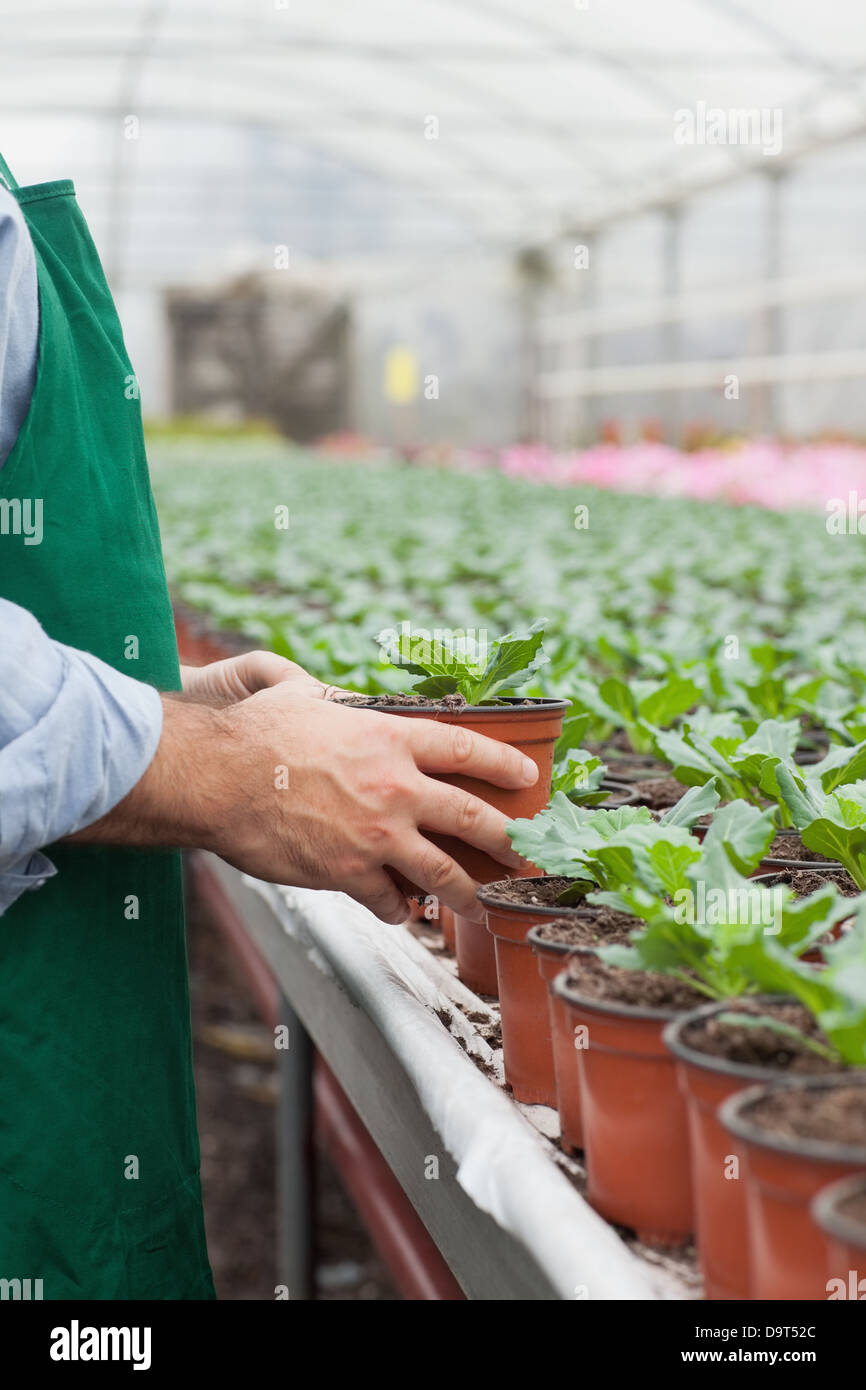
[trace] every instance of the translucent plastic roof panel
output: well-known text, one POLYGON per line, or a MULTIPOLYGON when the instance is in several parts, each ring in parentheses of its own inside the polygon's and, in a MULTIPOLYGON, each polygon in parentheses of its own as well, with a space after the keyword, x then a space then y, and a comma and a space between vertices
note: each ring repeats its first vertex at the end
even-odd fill
MULTIPOLYGON (((88 117, 111 136, 127 113, 173 131, 171 143, 182 162, 184 128, 273 132, 277 147, 308 150, 389 187, 391 197, 439 205, 467 237, 513 243, 541 241, 562 231, 580 231, 754 171, 764 172, 866 129, 866 25, 861 0, 581 0, 236 0, 125 0, 123 5, 75 0, 0 0, 0 123, 9 122, 18 141, 23 122, 44 115, 88 117), (765 126, 748 124, 749 113, 764 113, 765 126), (691 118, 695 138, 677 141, 691 118)), ((142 146, 139 169, 148 177, 148 151, 142 146)))

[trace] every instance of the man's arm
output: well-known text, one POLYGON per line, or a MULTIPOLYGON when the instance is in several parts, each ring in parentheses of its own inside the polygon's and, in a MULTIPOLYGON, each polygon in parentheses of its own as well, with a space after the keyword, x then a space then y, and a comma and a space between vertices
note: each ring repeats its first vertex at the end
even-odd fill
POLYGON ((209 708, 166 696, 163 731, 157 753, 138 784, 109 814, 72 837, 82 843, 209 848, 245 872, 268 881, 349 893, 387 922, 404 921, 407 907, 388 870, 394 870, 459 913, 476 919, 483 915, 475 897, 476 884, 454 860, 425 837, 425 830, 459 837, 513 869, 522 864, 505 835, 506 816, 472 795, 438 780, 438 775, 455 773, 516 789, 537 782, 538 768, 515 749, 459 727, 357 709, 295 693, 290 683, 281 683, 226 708, 209 708))
POLYGON ((39 887, 55 870, 40 849, 102 816, 137 783, 155 754, 162 728, 162 705, 157 691, 118 672, 96 658, 51 640, 27 610, 0 598, 0 914, 25 890, 39 887))
POLYGON ((505 834, 506 816, 472 795, 438 780, 438 775, 455 773, 514 789, 536 782, 537 766, 514 749, 462 728, 350 708, 305 692, 303 682, 287 679, 222 708, 160 694, 88 655, 52 641, 26 610, 0 599, 0 911, 51 875, 53 867, 39 851, 60 838, 93 844, 210 849, 245 871, 273 882, 346 891, 387 921, 403 921, 406 903, 388 870, 393 870, 463 915, 479 917, 474 881, 424 833, 453 834, 511 867, 521 864, 505 834))

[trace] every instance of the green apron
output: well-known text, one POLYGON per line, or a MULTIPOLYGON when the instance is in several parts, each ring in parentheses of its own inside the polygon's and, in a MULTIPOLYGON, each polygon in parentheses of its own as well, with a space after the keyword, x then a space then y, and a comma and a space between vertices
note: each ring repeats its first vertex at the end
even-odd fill
MULTIPOLYGON (((21 896, 0 921, 0 1279, 41 1279, 45 1299, 205 1299, 215 1297, 204 1237, 194 1096, 180 855, 54 845, 48 852, 59 873, 41 888, 21 896)), ((36 387, 20 435, 0 474, 0 498, 43 499, 43 542, 25 546, 24 535, 0 534, 0 595, 31 610, 51 637, 94 654, 120 671, 163 689, 180 688, 177 651, 144 448, 138 392, 107 281, 69 180, 18 188, 1 158, 0 173, 21 206, 35 249, 41 305, 36 387)))

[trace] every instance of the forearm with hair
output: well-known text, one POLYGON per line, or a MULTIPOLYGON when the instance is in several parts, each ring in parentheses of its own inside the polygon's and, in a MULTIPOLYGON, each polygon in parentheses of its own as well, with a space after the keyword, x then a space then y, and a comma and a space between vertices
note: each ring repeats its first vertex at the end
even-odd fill
POLYGON ((208 847, 213 837, 215 819, 219 819, 213 764, 231 735, 227 720, 218 710, 184 700, 179 692, 163 696, 163 728, 156 754, 139 782, 103 818, 65 838, 67 843, 184 848, 208 847))

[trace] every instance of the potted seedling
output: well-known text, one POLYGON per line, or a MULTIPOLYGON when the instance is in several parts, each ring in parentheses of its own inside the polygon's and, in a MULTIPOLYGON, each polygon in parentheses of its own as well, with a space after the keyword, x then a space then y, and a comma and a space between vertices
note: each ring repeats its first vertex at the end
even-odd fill
POLYGON ((857 781, 866 771, 866 741, 854 747, 835 746, 826 756, 813 764, 802 766, 793 759, 800 728, 796 720, 765 720, 749 735, 744 726, 725 714, 709 716, 702 710, 701 718, 677 731, 656 731, 656 747, 672 763, 673 777, 687 785, 699 785, 712 777, 723 800, 741 798, 760 806, 774 805, 777 829, 763 867, 767 869, 823 869, 838 856, 808 844, 803 839, 799 818, 804 816, 803 801, 811 803, 814 818, 814 806, 842 786, 857 781))
MULTIPOLYGON (((487 912, 488 929, 494 931, 497 984, 502 1009, 506 1080, 517 1099, 525 1103, 557 1105, 547 1006, 542 983, 526 949, 517 949, 526 939, 529 928, 559 915, 561 919, 573 918, 578 929, 581 912, 558 900, 572 885, 571 878, 553 876, 503 880, 478 892, 481 902, 488 907, 487 892, 494 890, 499 910, 487 912), (513 950, 502 938, 502 932, 511 932, 516 942, 513 950)), ((566 728, 556 746, 552 785, 553 798, 559 802, 590 809, 598 804, 627 803, 628 797, 612 797, 603 784, 606 768, 599 758, 582 749, 568 747, 569 732, 566 728)), ((589 909, 590 915, 607 912, 603 909, 589 909)))
POLYGON ((593 938, 610 925, 607 909, 584 907, 585 893, 601 886, 600 869, 590 863, 590 850, 634 823, 646 826, 649 834, 681 836, 688 832, 683 828, 718 803, 717 793, 710 787, 686 793, 679 806, 657 820, 645 807, 594 808, 577 804, 561 791, 555 792, 549 805, 532 819, 517 819, 507 827, 515 849, 547 876, 498 881, 484 886, 477 895, 487 911, 487 926, 494 943, 500 997, 506 1078, 516 1097, 529 1103, 554 1103, 556 1093, 551 1025, 545 974, 539 967, 542 955, 550 958, 546 964, 561 966, 560 953, 568 945, 582 945, 587 921, 593 938), (530 930, 557 917, 574 925, 571 944, 566 939, 529 941, 530 930))
POLYGON ((567 686, 575 711, 582 711, 593 737, 600 741, 608 764, 611 785, 627 784, 636 798, 654 809, 666 809, 680 797, 665 765, 658 759, 654 746, 655 729, 668 727, 701 698, 701 689, 689 676, 668 671, 658 679, 626 679, 620 676, 610 676, 596 684, 588 679, 570 677, 567 686))
POLYGON ((828 1298, 824 1235, 811 1216, 811 1202, 826 1184, 862 1173, 866 1167, 866 1074, 855 1072, 844 1076, 794 1078, 750 1088, 731 1097, 720 1107, 720 1120, 733 1139, 742 1164, 741 1178, 745 1185, 749 1239, 749 1297, 759 1300, 819 1300, 828 1298))
MULTIPOLYGON (((566 969, 553 980, 552 991, 567 1013, 569 1033, 579 1042, 574 1068, 588 1168, 590 1200, 611 1219, 633 1226, 644 1238, 677 1244, 692 1230, 685 1110, 661 1038, 662 1028, 675 1013, 696 1007, 712 976, 713 962, 703 962, 703 984, 694 966, 710 955, 710 944, 700 936, 700 924, 679 923, 673 895, 692 892, 688 870, 700 862, 706 876, 716 853, 730 869, 726 843, 740 862, 757 863, 771 831, 765 815, 741 803, 739 824, 733 807, 715 820, 704 845, 686 830, 673 828, 662 838, 651 825, 635 823, 601 843, 586 845, 587 869, 603 887, 589 901, 637 918, 635 946, 599 946, 594 966, 581 957, 577 971, 566 969), (623 1157, 638 1149, 643 1157, 638 1170, 623 1157), (653 948, 653 936, 672 943, 665 952, 653 948)), ((688 794, 697 806, 710 789, 703 788, 688 794)))
POLYGON ((632 752, 641 756, 649 756, 654 750, 655 728, 666 728, 700 701, 703 690, 689 677, 671 672, 660 679, 634 679, 630 681, 616 676, 605 678, 597 685, 586 679, 574 679, 568 686, 575 712, 586 710, 595 722, 594 729, 609 735, 613 729, 621 729, 632 752))
POLYGON ((866 1174, 859 1175, 838 1180, 821 1189, 812 1202, 811 1213, 814 1221, 824 1234, 827 1259, 825 1288, 829 1300, 848 1299, 861 1300, 866 1294, 866 1174))
POLYGON ((577 1054, 590 1198, 606 1216, 673 1243, 684 1238, 693 1226, 686 1108, 672 1058, 662 1039, 668 1022, 707 999, 727 999, 757 988, 732 951, 768 928, 798 950, 807 950, 829 921, 826 901, 796 900, 787 889, 770 889, 747 876, 761 859, 773 830, 771 813, 737 801, 717 812, 704 841, 654 842, 642 826, 634 826, 595 852, 603 871, 620 885, 591 895, 589 899, 642 919, 629 944, 598 947, 599 964, 589 974, 584 966, 556 977, 553 990, 569 1005, 572 1023, 589 1041, 577 1054), (642 1162, 636 1171, 623 1156, 640 1148, 642 1162))
POLYGON ((741 977, 730 982, 735 989, 747 978, 751 989, 772 985, 780 992, 760 997, 746 996, 709 1003, 668 1023, 662 1038, 676 1060, 678 1080, 687 1104, 696 1228, 705 1297, 711 1300, 732 1300, 748 1298, 749 1281, 745 1194, 733 1171, 730 1139, 720 1125, 717 1108, 730 1096, 750 1085, 777 1077, 835 1071, 838 1066, 816 1020, 802 1002, 786 992, 781 981, 771 982, 743 953, 761 952, 762 942, 785 937, 801 962, 810 958, 817 943, 833 934, 842 920, 849 918, 857 905, 841 896, 837 885, 830 881, 799 900, 788 883, 766 876, 750 882, 747 892, 756 902, 749 912, 754 921, 763 923, 763 931, 744 945, 730 945, 728 963, 741 977))
MULTIPOLYGON (((534 677, 546 659, 542 651, 543 622, 536 622, 527 632, 504 635, 487 646, 475 635, 390 630, 379 634, 379 645, 394 667, 419 677, 407 694, 355 698, 354 704, 388 713, 455 724, 516 747, 536 763, 540 775, 535 785, 521 790, 504 790, 472 778, 449 776, 443 780, 467 790, 512 817, 535 814, 549 799, 555 747, 568 701, 515 694, 534 677)), ((455 943, 459 977, 479 994, 497 994, 495 951, 484 925, 455 915, 455 943)), ((430 837, 481 884, 501 876, 502 866, 489 856, 455 838, 430 833, 430 837)), ((413 886, 401 881, 401 889, 411 894, 413 886)))
POLYGON ((575 1057, 575 1036, 568 1008, 563 999, 553 991, 553 980, 577 957, 584 957, 602 944, 628 942, 637 924, 633 917, 606 907, 588 905, 571 910, 569 915, 533 926, 527 936, 538 970, 539 984, 526 989, 523 998, 531 1007, 531 1028, 519 1028, 516 1059, 513 1044, 511 1048, 511 1071, 521 1067, 533 1076, 548 1074, 549 1103, 557 1109, 560 1123, 560 1143, 567 1153, 575 1153, 583 1148, 580 1095, 575 1057), (520 1048, 520 1038, 527 1040, 520 1048))
MULTIPOLYGON (((777 770, 777 778, 782 795, 805 847, 816 854, 841 864, 860 890, 866 890, 866 780, 838 781, 832 772, 824 778, 802 776, 802 770, 782 764, 777 770)), ((866 747, 861 747, 848 767, 856 766, 858 771, 866 770, 866 747)))
POLYGON ((795 720, 765 720, 751 732, 734 716, 724 713, 711 713, 703 707, 679 729, 655 729, 654 744, 660 754, 668 760, 675 778, 686 785, 700 785, 713 778, 723 801, 744 800, 763 808, 771 801, 777 806, 777 825, 792 825, 790 814, 780 801, 779 790, 774 777, 774 768, 784 760, 793 757, 799 734, 799 723, 795 720))
POLYGON ((855 899, 852 929, 824 948, 825 965, 818 970, 798 959, 785 943, 768 935, 737 946, 738 960, 760 987, 792 996, 802 1004, 817 1026, 817 1034, 783 1024, 766 1010, 749 1020, 751 1028, 775 1031, 812 1051, 832 1075, 788 1078, 732 1095, 718 1111, 722 1126, 734 1137, 744 1166, 743 1179, 749 1224, 749 1284, 751 1297, 765 1299, 809 1299, 826 1297, 822 1238, 810 1215, 810 1203, 823 1185, 866 1168, 866 949, 866 897, 855 899))

